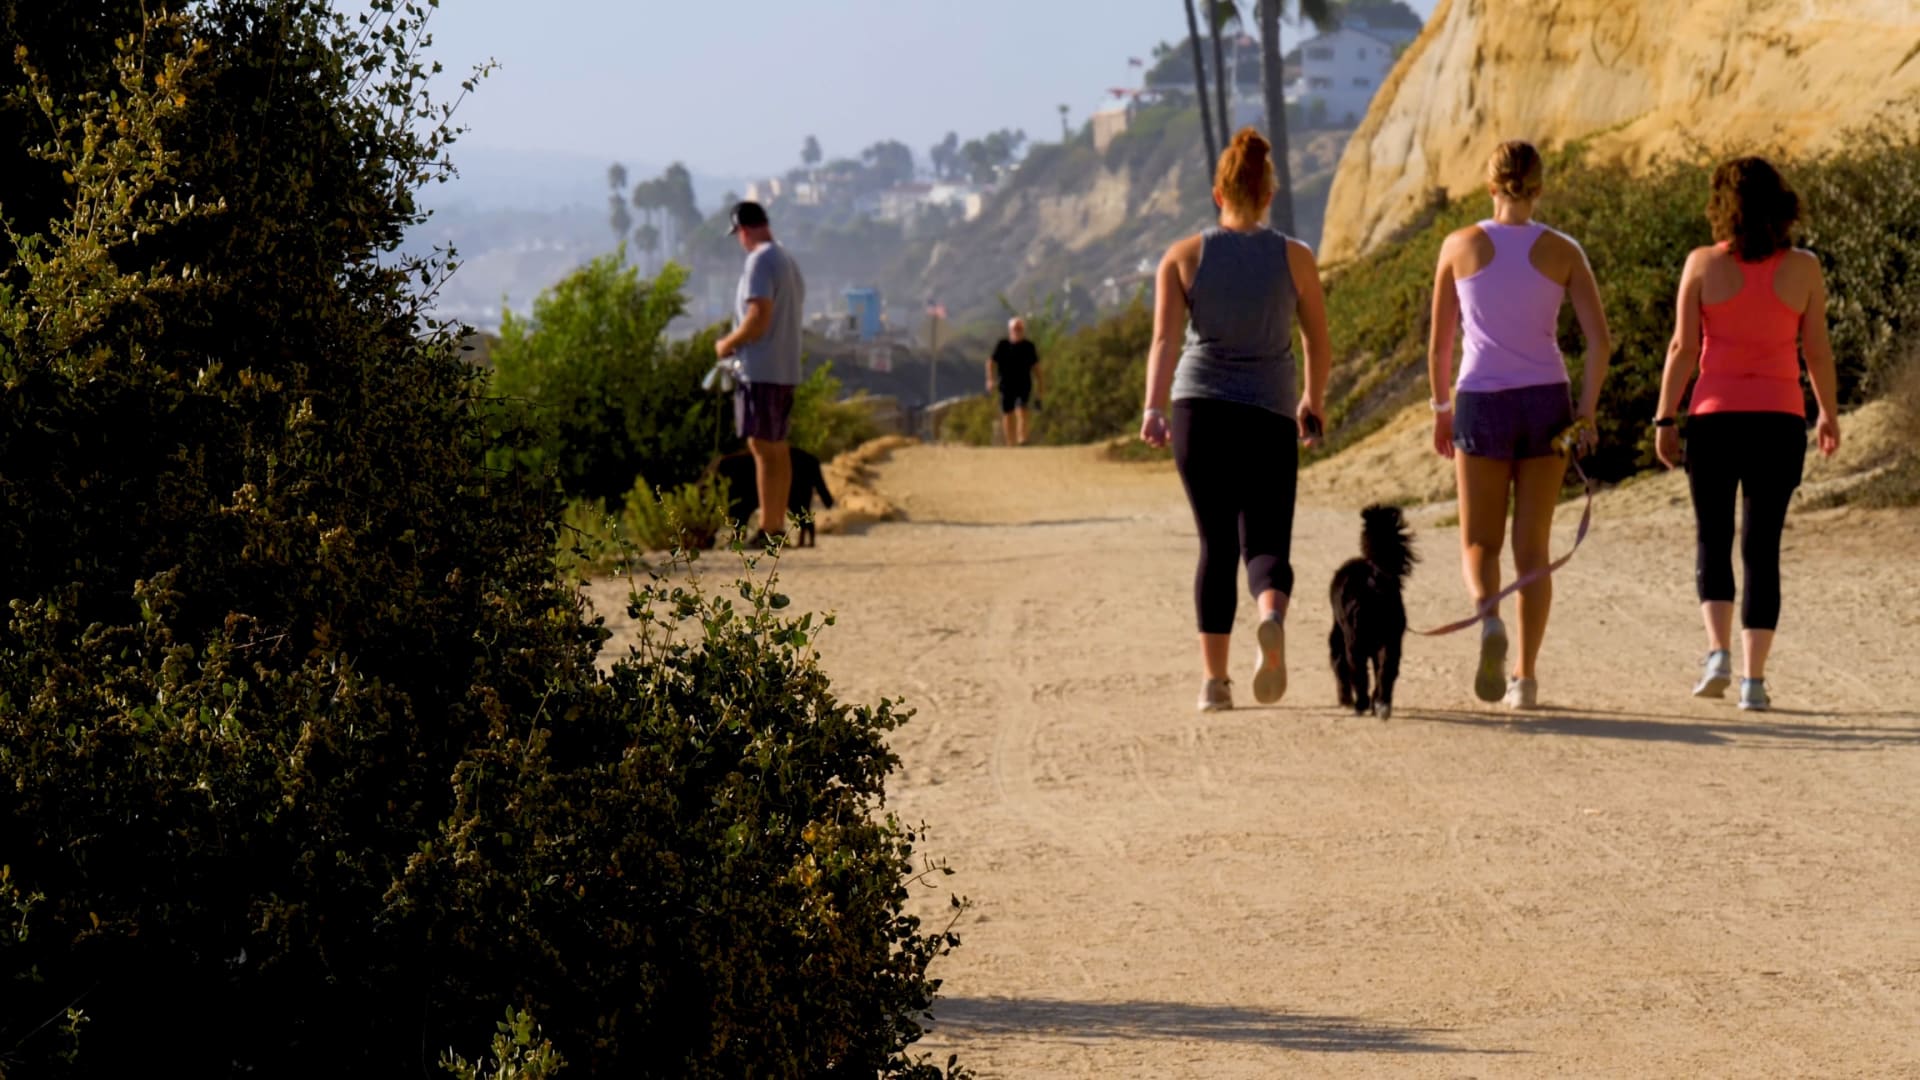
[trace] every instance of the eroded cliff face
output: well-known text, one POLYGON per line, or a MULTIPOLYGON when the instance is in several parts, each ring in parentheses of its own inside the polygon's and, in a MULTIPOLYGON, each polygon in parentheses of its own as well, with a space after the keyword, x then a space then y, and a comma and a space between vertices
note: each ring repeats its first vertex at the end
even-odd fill
POLYGON ((1350 259, 1382 241, 1417 214, 1435 188, 1457 196, 1481 189, 1486 158, 1497 141, 1518 137, 1553 146, 1584 138, 1598 154, 1638 164, 1700 144, 1718 150, 1816 150, 1829 146, 1843 132, 1887 113, 1912 126, 1920 115, 1920 0, 1441 0, 1426 30, 1404 56, 1343 154, 1330 196, 1322 247, 1323 260, 1350 259))

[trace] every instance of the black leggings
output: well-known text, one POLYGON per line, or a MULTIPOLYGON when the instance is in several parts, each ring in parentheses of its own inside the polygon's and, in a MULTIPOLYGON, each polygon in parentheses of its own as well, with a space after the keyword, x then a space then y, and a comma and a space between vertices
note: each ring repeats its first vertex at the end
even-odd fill
POLYGON ((1740 549, 1745 578, 1741 612, 1742 624, 1746 629, 1775 630, 1781 607, 1780 546, 1789 502, 1801 479, 1806 446, 1805 418, 1789 413, 1713 413, 1689 419, 1685 458, 1696 521, 1697 539, 1696 583, 1700 601, 1732 602, 1736 596, 1731 554, 1733 544, 1736 489, 1741 503, 1740 549))
POLYGON ((1298 468, 1297 428, 1293 419, 1259 407, 1209 399, 1184 399, 1173 402, 1170 416, 1174 458, 1189 499, 1200 538, 1200 556, 1194 585, 1199 630, 1209 634, 1230 634, 1235 617, 1237 561, 1244 554, 1250 591, 1255 597, 1271 588, 1290 595, 1293 583, 1290 553, 1298 468))

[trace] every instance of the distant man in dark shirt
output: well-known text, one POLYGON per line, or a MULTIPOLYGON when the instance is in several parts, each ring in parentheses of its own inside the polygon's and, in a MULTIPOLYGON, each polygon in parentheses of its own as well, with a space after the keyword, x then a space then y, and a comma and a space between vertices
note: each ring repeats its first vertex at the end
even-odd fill
POLYGON ((1027 439, 1030 405, 1037 405, 1043 386, 1037 349, 1027 337, 1025 321, 1015 316, 1008 324, 1008 338, 997 343, 987 365, 987 388, 990 395, 998 390, 1005 438, 1008 445, 1024 445, 1027 439))

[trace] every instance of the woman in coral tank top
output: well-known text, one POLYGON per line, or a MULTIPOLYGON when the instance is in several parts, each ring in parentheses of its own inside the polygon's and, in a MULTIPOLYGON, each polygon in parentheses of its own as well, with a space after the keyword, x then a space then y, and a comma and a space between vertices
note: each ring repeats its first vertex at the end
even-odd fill
POLYGON ((1755 156, 1723 163, 1713 174, 1707 212, 1717 244, 1690 253, 1680 283, 1675 334, 1669 348, 1656 420, 1656 453, 1670 469, 1683 463, 1677 417, 1681 398, 1693 381, 1684 455, 1697 520, 1696 582, 1710 649, 1694 695, 1719 698, 1731 684, 1730 642, 1735 590, 1732 562, 1736 494, 1741 505, 1740 550, 1746 578, 1742 614, 1743 673, 1738 706, 1754 711, 1770 708, 1763 675, 1780 612, 1780 544, 1789 502, 1802 477, 1807 425, 1800 379, 1802 353, 1819 411, 1816 426, 1818 449, 1830 456, 1839 446, 1835 365, 1825 317, 1827 298, 1821 267, 1814 254, 1791 247, 1791 231, 1799 216, 1799 199, 1769 162, 1755 156))

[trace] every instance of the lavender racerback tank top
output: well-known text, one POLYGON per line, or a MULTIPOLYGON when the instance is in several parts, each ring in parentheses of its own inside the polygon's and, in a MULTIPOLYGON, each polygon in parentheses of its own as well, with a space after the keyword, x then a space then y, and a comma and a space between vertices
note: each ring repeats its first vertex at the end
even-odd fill
POLYGON ((1547 227, 1536 222, 1515 226, 1489 220, 1478 223, 1495 248, 1493 261, 1470 277, 1455 279, 1465 337, 1463 360, 1457 390, 1472 392, 1494 392, 1570 381, 1557 341, 1557 323, 1566 288, 1542 275, 1530 262, 1530 251, 1547 227))

